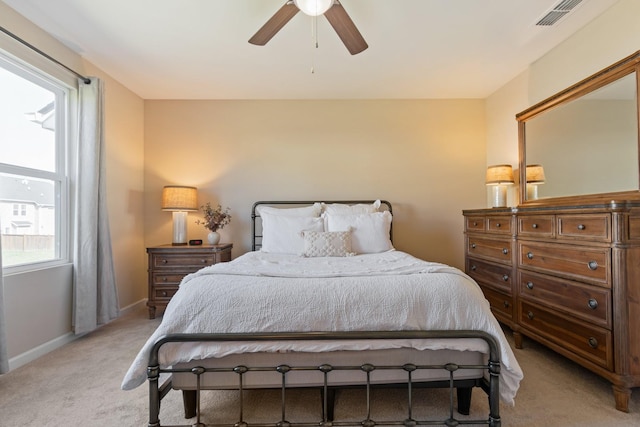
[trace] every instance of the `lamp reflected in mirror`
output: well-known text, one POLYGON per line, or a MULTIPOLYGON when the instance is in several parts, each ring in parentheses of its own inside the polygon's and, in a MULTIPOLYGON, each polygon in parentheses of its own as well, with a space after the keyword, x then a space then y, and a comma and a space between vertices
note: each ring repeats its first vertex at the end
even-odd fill
POLYGON ((504 164, 506 165, 499 165, 489 166, 486 173, 486 185, 491 187, 492 195, 492 207, 496 208, 505 207, 507 206, 507 186, 514 184, 514 178, 512 166, 504 164))
POLYGON ((532 165, 526 165, 526 200, 536 200, 539 198, 538 191, 538 186, 545 183, 545 176, 543 166, 538 164, 532 165))

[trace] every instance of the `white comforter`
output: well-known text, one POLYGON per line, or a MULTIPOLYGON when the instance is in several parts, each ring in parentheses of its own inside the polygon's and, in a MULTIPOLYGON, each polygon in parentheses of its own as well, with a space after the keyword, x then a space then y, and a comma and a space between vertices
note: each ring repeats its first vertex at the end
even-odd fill
MULTIPOLYGON (((446 265, 423 261, 401 251, 389 251, 384 253, 341 258, 308 258, 259 252, 250 252, 230 262, 213 265, 185 277, 166 310, 161 324, 140 351, 123 380, 122 388, 126 390, 137 387, 146 381, 146 369, 152 344, 162 335, 175 333, 217 333, 321 331, 450 330, 484 330, 497 339, 500 345, 502 363, 500 393, 503 400, 512 404, 523 375, 498 323, 491 313, 488 303, 476 283, 461 271, 446 265)), ((266 351, 322 351, 410 347, 420 349, 443 349, 488 351, 484 340, 408 340, 392 340, 326 341, 260 342, 188 344, 167 344, 160 350, 160 362, 163 367, 181 362, 245 352, 266 351)))

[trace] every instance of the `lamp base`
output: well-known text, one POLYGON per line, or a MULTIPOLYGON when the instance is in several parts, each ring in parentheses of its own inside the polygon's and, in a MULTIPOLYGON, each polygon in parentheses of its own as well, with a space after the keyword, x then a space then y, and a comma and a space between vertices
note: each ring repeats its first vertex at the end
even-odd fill
POLYGON ((492 208, 502 208, 506 207, 507 203, 507 189, 505 185, 491 185, 492 189, 492 208))
POLYGON ((172 245, 176 246, 181 245, 188 245, 187 236, 187 217, 188 213, 185 211, 172 211, 173 217, 173 238, 172 245))

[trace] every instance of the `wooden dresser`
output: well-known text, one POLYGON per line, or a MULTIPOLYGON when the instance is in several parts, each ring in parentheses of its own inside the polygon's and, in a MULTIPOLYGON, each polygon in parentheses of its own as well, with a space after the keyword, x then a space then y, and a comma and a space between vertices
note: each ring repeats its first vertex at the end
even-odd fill
POLYGON ((497 209, 465 210, 466 271, 482 288, 497 319, 513 329, 516 347, 522 349, 523 335, 532 338, 609 380, 613 386, 616 409, 627 411, 632 388, 640 386, 640 204, 636 202, 615 202, 599 205, 564 206, 539 204, 529 207, 497 209))
POLYGON ((149 318, 155 318, 157 307, 165 308, 177 290, 183 277, 204 267, 221 262, 231 261, 231 254, 232 244, 219 244, 217 245, 185 246, 164 245, 147 248, 148 258, 148 302, 149 318))

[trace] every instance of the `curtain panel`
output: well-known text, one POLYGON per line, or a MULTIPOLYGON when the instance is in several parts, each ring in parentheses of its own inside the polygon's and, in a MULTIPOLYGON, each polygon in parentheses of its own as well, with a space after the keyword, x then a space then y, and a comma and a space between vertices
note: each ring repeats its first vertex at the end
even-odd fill
POLYGON ((77 175, 74 181, 75 207, 74 282, 74 294, 73 317, 74 333, 79 334, 88 332, 118 316, 119 306, 113 263, 107 205, 104 130, 104 94, 103 81, 91 77, 89 85, 79 80, 79 122, 77 152, 77 175))

